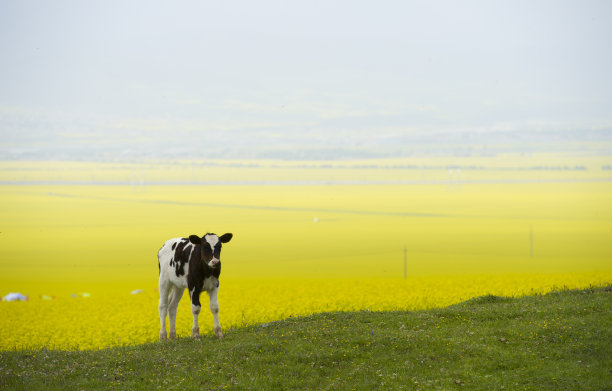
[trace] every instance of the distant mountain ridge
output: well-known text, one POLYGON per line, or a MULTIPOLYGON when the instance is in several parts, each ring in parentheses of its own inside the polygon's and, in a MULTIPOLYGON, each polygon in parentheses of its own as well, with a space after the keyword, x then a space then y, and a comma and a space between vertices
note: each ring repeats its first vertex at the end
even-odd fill
POLYGON ((175 133, 147 131, 124 131, 65 133, 58 130, 17 133, 13 131, 3 140, 0 156, 0 160, 66 160, 89 161, 128 161, 136 159, 250 159, 295 160, 334 160, 411 157, 418 156, 493 156, 509 153, 531 154, 545 152, 603 156, 612 155, 612 129, 595 130, 485 131, 450 130, 442 131, 392 131, 386 132, 344 131, 332 132, 320 130, 312 130, 307 132, 285 131, 225 131, 215 132, 179 131, 175 133))

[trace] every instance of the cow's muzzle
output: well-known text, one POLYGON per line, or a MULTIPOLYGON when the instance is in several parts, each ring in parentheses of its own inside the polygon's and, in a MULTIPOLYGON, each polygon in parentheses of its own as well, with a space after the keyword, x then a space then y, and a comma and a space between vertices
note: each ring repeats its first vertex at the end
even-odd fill
POLYGON ((208 262, 208 266, 212 268, 212 267, 216 267, 220 262, 220 260, 216 258, 213 258, 212 260, 208 262))

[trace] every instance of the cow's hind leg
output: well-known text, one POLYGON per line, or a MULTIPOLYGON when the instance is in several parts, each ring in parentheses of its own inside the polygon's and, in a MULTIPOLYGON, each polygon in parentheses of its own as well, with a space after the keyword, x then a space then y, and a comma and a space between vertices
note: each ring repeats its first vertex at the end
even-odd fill
POLYGON ((161 281, 160 280, 159 289, 160 298, 159 303, 160 327, 160 340, 163 341, 167 339, 166 324, 165 326, 168 309, 168 297, 170 288, 169 284, 161 281))
POLYGON ((168 307, 169 331, 169 338, 173 340, 176 336, 176 318, 178 305, 184 293, 184 289, 174 286, 170 291, 168 307))

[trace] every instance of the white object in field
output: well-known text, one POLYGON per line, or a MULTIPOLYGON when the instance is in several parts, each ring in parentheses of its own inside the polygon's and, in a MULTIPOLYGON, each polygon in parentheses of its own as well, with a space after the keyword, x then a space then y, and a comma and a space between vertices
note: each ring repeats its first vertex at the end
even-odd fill
POLYGON ((27 297, 20 293, 10 293, 8 294, 2 298, 2 301, 27 301, 28 299, 27 297))

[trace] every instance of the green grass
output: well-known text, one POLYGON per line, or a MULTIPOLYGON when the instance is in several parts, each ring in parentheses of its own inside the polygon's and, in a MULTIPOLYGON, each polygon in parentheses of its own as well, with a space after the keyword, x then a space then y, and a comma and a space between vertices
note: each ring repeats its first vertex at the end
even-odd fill
POLYGON ((260 389, 265 390, 297 389, 358 390, 385 389, 554 390, 612 390, 612 293, 609 288, 590 288, 513 299, 494 296, 485 296, 443 309, 412 312, 384 312, 326 313, 226 331, 226 338, 221 341, 207 336, 201 342, 186 338, 168 342, 95 351, 20 351, 0 353, 0 388, 31 390, 132 389, 154 390, 260 389))

